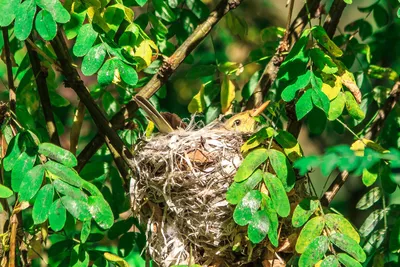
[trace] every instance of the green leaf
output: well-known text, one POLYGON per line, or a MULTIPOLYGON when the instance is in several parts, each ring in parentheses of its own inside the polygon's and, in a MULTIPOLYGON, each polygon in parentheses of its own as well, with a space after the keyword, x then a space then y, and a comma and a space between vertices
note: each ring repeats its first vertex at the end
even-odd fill
POLYGON ((163 19, 167 22, 172 22, 176 20, 178 18, 168 5, 166 1, 162 0, 153 0, 153 5, 157 16, 163 19))
POLYGON ((374 6, 373 13, 374 18, 378 26, 378 27, 382 27, 386 26, 389 22, 389 15, 385 8, 384 8, 380 5, 378 4, 374 6))
POLYGON ((136 85, 138 81, 138 77, 137 73, 132 66, 129 66, 121 61, 117 61, 117 65, 119 72, 120 76, 124 82, 132 86, 136 85))
POLYGON ((231 80, 230 80, 228 75, 224 75, 221 86, 221 92, 220 97, 221 107, 222 113, 224 113, 228 112, 231 106, 233 101, 235 98, 235 86, 231 80))
POLYGON ((36 4, 41 8, 45 10, 52 8, 58 0, 35 0, 36 4))
POLYGON ((248 236, 251 242, 255 244, 257 244, 264 240, 267 235, 268 231, 269 231, 270 223, 266 210, 259 210, 254 214, 252 219, 249 223, 248 230, 248 236))
POLYGON ((342 0, 347 4, 352 4, 352 0, 342 0))
POLYGON ((83 185, 85 181, 80 177, 76 171, 68 167, 56 162, 52 161, 49 161, 44 164, 45 169, 49 172, 54 175, 58 178, 71 185, 81 188, 83 185))
POLYGON ((279 216, 283 217, 287 217, 289 215, 290 211, 290 205, 289 200, 286 194, 285 189, 283 185, 281 180, 279 179, 274 175, 270 173, 264 173, 263 179, 266 186, 270 194, 272 201, 273 206, 279 216))
POLYGON ((336 245, 337 247, 346 252, 360 262, 364 262, 366 259, 366 255, 362 248, 360 247, 358 243, 348 236, 341 233, 335 232, 337 233, 334 233, 329 237, 332 243, 336 245))
POLYGON ((310 82, 311 76, 311 71, 308 70, 303 74, 297 77, 295 81, 291 84, 287 86, 286 87, 283 91, 281 95, 282 99, 287 102, 288 102, 292 101, 295 97, 296 92, 300 90, 305 88, 310 82))
POLYGON ((257 190, 252 190, 246 194, 240 202, 236 207, 234 211, 233 218, 236 223, 241 226, 244 226, 248 224, 252 219, 255 213, 256 213, 260 206, 262 198, 261 192, 257 190))
POLYGON ((139 6, 143 7, 147 2, 149 0, 135 0, 138 5, 139 3, 139 6))
POLYGON ((88 237, 89 237, 91 230, 91 220, 87 220, 83 222, 80 237, 80 239, 82 243, 86 243, 88 237))
POLYGON ((315 217, 308 221, 301 231, 299 236, 296 242, 296 251, 301 254, 305 252, 307 248, 314 239, 321 235, 323 228, 324 230, 325 222, 324 217, 320 216, 316 217, 315 217))
POLYGON ((278 234, 279 223, 278 216, 273 206, 272 200, 267 196, 268 195, 263 194, 263 200, 264 198, 266 204, 265 207, 266 211, 270 224, 269 228, 268 235, 270 241, 273 246, 278 247, 279 243, 278 234))
POLYGON ((334 100, 330 102, 329 110, 328 115, 328 119, 331 121, 333 121, 337 119, 343 112, 344 106, 345 108, 346 98, 345 96, 341 91, 334 100))
POLYGON ((117 64, 118 60, 114 58, 110 59, 108 59, 103 65, 99 71, 98 74, 98 81, 100 85, 104 86, 108 85, 112 83, 114 79, 118 63, 117 64))
POLYGON ((55 3, 51 8, 47 8, 46 10, 51 13, 55 21, 59 23, 66 23, 70 21, 71 17, 68 11, 65 9, 60 1, 55 1, 55 3))
POLYGON ((13 195, 13 191, 7 187, 3 185, 0 184, 0 198, 7 198, 13 195))
POLYGON ((330 106, 330 102, 328 98, 322 91, 318 90, 312 90, 312 94, 311 95, 314 105, 323 111, 327 114, 328 114, 330 106))
POLYGON ((287 192, 288 192, 293 189, 295 182, 295 174, 291 165, 287 158, 283 153, 279 151, 274 149, 270 149, 269 151, 268 149, 268 154, 270 161, 271 165, 275 172, 277 177, 280 179, 286 191, 287 192))
POLYGON ((299 262, 299 266, 301 267, 306 266, 314 266, 324 255, 328 249, 329 241, 327 237, 325 236, 319 236, 312 241, 306 249, 304 253, 300 256, 299 262))
POLYGON ((15 8, 20 2, 20 0, 9 0, 5 1, 0 1, 0 10, 2 11, 0 14, 0 26, 3 27, 10 25, 15 18, 15 8))
POLYGON ((256 71, 250 78, 250 79, 245 85, 243 88, 241 93, 243 98, 245 101, 249 100, 255 89, 258 83, 260 77, 262 73, 262 71, 256 71))
POLYGON ((43 181, 44 171, 43 165, 37 165, 27 172, 22 181, 21 182, 19 190, 19 200, 22 201, 28 201, 32 198, 33 198, 40 188, 41 185, 43 181))
POLYGON ((348 111, 351 117, 357 120, 363 120, 365 116, 364 112, 361 109, 357 103, 354 97, 351 92, 347 91, 345 92, 346 104, 346 108, 348 111))
POLYGON ((77 160, 75 156, 69 151, 51 143, 41 143, 38 147, 38 152, 43 155, 64 165, 68 167, 75 167, 77 164, 77 160))
POLYGON ((226 199, 229 203, 234 205, 238 204, 245 195, 250 191, 258 184, 261 182, 263 176, 263 172, 259 169, 257 169, 249 178, 241 182, 233 182, 229 188, 228 189, 226 195, 226 199))
POLYGON ((341 57, 343 54, 342 50, 331 40, 325 31, 323 27, 319 26, 314 26, 312 29, 312 34, 316 41, 331 54, 335 57, 341 57))
POLYGON ((385 242, 387 231, 384 229, 380 230, 377 230, 372 233, 366 242, 364 242, 364 245, 363 250, 368 254, 366 255, 370 255, 379 248, 380 248, 383 242, 384 240, 385 242))
POLYGON ((15 9, 15 16, 14 33, 17 39, 21 40, 22 41, 28 38, 32 30, 34 17, 35 15, 36 9, 36 5, 34 1, 32 0, 26 0, 18 5, 15 9))
POLYGON ((35 27, 36 29, 39 34, 43 39, 48 41, 53 39, 56 35, 57 31, 57 25, 52 16, 49 12, 45 10, 41 10, 36 16, 35 23, 35 27))
POLYGON ((366 218, 364 222, 359 229, 361 236, 366 237, 373 231, 379 222, 379 221, 383 219, 383 218, 387 212, 388 211, 384 210, 379 209, 374 211, 366 218))
POLYGON ((103 63, 106 56, 106 51, 105 47, 103 43, 101 43, 90 48, 90 49, 83 59, 81 68, 82 72, 85 76, 90 76, 94 74, 99 70, 103 63))
POLYGON ((89 266, 89 264, 90 258, 88 253, 84 248, 82 245, 78 244, 79 245, 74 246, 72 250, 71 249, 70 264, 69 266, 78 267, 85 267, 89 266))
POLYGON ((60 198, 63 205, 70 214, 77 219, 81 221, 85 221, 90 219, 92 217, 90 212, 90 208, 87 202, 85 202, 81 200, 75 199, 69 196, 64 196, 60 198))
POLYGON ((20 155, 16 161, 11 173, 11 187, 13 191, 17 192, 20 190, 20 186, 22 181, 26 175, 27 172, 32 169, 35 163, 36 159, 36 154, 32 155, 32 153, 28 153, 25 151, 20 154, 20 155))
POLYGON ((322 262, 320 266, 323 267, 339 267, 341 266, 340 263, 339 263, 337 258, 333 255, 329 255, 329 256, 325 258, 322 262))
POLYGON ((234 177, 234 181, 236 182, 240 182, 245 180, 250 177, 251 174, 263 163, 268 159, 268 152, 266 149, 262 148, 257 148, 259 149, 252 150, 245 158, 242 162, 236 173, 234 177))
POLYGON ((391 171, 390 167, 386 162, 382 161, 381 161, 379 165, 379 177, 381 178, 381 182, 383 190, 386 192, 391 194, 395 192, 397 188, 397 184, 391 179, 391 171))
POLYGON ((110 92, 106 91, 103 96, 102 101, 103 106, 106 113, 109 117, 111 117, 115 114, 117 113, 120 108, 118 103, 115 98, 114 98, 110 92))
POLYGON ((279 130, 277 135, 274 138, 278 144, 282 147, 286 155, 289 159, 289 160, 293 162, 302 157, 302 151, 300 146, 296 139, 292 134, 288 132, 283 130, 279 130))
POLYGON ((52 185, 50 184, 45 184, 39 191, 36 197, 36 199, 33 207, 32 216, 35 225, 40 224, 46 221, 48 217, 49 213, 53 200, 54 194, 54 190, 52 185))
POLYGON ((346 267, 362 267, 362 265, 357 261, 348 255, 344 253, 338 253, 337 256, 339 261, 346 267))
POLYGON ((341 215, 336 214, 332 213, 325 214, 325 216, 324 217, 326 221, 326 226, 330 228, 330 230, 334 230, 336 232, 340 232, 348 236, 354 240, 358 243, 360 242, 360 237, 357 231, 347 219, 341 215))
POLYGON ((186 4, 187 6, 196 16, 198 18, 201 20, 204 20, 209 14, 209 10, 207 6, 200 0, 186 0, 186 4))
POLYGON ((22 151, 22 137, 21 139, 22 134, 18 133, 15 137, 13 137, 8 145, 6 156, 3 159, 3 160, 2 164, 5 171, 11 171, 13 168, 16 162, 22 151))
POLYGON ((318 206, 318 200, 315 200, 307 198, 301 201, 296 207, 293 214, 292 219, 292 225, 295 227, 300 227, 305 224, 308 220, 314 213, 317 210, 318 206))
POLYGON ((325 54, 322 50, 318 48, 311 49, 310 54, 310 55, 313 62, 323 73, 332 74, 336 73, 338 71, 338 67, 337 66, 330 57, 329 55, 325 54))
POLYGON ((99 196, 90 196, 88 200, 91 215, 95 221, 101 228, 106 229, 110 229, 114 222, 114 219, 112 211, 109 205, 104 199, 103 197, 99 196))
POLYGON ((123 46, 134 47, 135 44, 137 39, 139 36, 139 28, 136 24, 132 23, 127 27, 118 40, 118 44, 123 47, 123 46))
POLYGON ((94 29, 93 30, 92 24, 88 23, 83 25, 80 29, 75 43, 73 47, 73 54, 78 57, 80 57, 85 56, 93 45, 97 38, 98 34, 94 29))
POLYGON ((396 253, 400 250, 400 219, 397 219, 395 224, 391 230, 391 233, 389 239, 389 248, 391 252, 396 253))
POLYGON ((72 197, 73 198, 87 202, 87 198, 88 198, 86 194, 78 188, 75 187, 65 182, 60 179, 56 179, 54 180, 53 181, 53 185, 57 192, 60 194, 72 197))
POLYGON ((362 197, 361 198, 358 202, 356 206, 356 208, 360 210, 364 210, 369 208, 373 206, 377 201, 381 199, 382 195, 382 192, 380 188, 378 187, 374 187, 362 197))
POLYGON ((372 36, 373 31, 372 27, 370 23, 364 20, 362 20, 359 27, 359 34, 361 38, 363 41, 371 36, 372 36))
POLYGON ((64 227, 66 220, 66 210, 60 199, 57 199, 57 200, 53 202, 50 208, 48 217, 50 226, 54 231, 59 231, 64 228, 64 227))
POLYGON ((312 93, 313 90, 306 90, 304 94, 300 97, 295 106, 296 114, 298 120, 300 120, 305 116, 313 109, 313 105, 311 97, 312 93))

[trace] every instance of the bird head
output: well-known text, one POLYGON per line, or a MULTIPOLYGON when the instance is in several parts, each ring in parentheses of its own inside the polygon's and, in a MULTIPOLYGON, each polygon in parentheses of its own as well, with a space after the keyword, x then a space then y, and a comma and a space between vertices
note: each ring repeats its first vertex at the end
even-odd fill
POLYGON ((250 133, 256 131, 258 124, 258 123, 255 118, 257 116, 261 114, 269 104, 270 102, 271 101, 267 101, 264 103, 259 107, 255 109, 249 110, 236 114, 223 123, 223 127, 227 130, 236 131, 246 133, 250 133))

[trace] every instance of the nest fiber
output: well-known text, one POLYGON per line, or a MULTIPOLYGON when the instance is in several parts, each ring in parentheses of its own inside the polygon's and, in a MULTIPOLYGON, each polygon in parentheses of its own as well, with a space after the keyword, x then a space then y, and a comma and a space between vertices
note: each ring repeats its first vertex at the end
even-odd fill
POLYGON ((236 225, 232 219, 233 207, 225 201, 226 192, 233 180, 234 175, 242 160, 240 149, 244 138, 243 134, 231 131, 214 130, 212 125, 198 130, 178 131, 165 135, 157 135, 148 140, 141 140, 135 149, 136 153, 134 159, 136 168, 135 179, 131 186, 131 191, 133 206, 138 212, 142 222, 147 224, 147 234, 148 248, 152 259, 162 266, 169 266, 177 264, 192 264, 215 265, 219 262, 240 264, 241 260, 232 252, 232 248, 235 236, 243 229, 236 225))

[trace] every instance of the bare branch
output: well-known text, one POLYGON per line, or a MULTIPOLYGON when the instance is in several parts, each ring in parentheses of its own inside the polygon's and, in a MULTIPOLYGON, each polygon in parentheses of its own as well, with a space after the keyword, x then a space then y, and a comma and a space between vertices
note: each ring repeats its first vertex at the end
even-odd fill
POLYGON ((12 65, 10 49, 8 32, 8 28, 3 26, 2 30, 4 43, 4 50, 6 63, 7 71, 7 75, 9 91, 9 106, 11 111, 15 114, 16 108, 16 89, 14 84, 14 80, 12 70, 12 65))
MULTIPOLYGON (((139 94, 145 98, 149 98, 159 90, 159 89, 177 69, 184 60, 199 44, 210 32, 211 30, 225 14, 239 6, 243 0, 224 0, 219 3, 215 9, 203 23, 198 26, 195 30, 173 54, 170 58, 166 59, 160 69, 144 87, 140 90, 139 94)), ((121 129, 124 125, 125 120, 133 118, 135 113, 138 109, 136 102, 132 100, 117 113, 113 117, 110 121, 114 129, 121 129)), ((103 141, 100 135, 98 133, 78 156, 78 162, 77 170, 80 171, 87 162, 102 145, 103 141)))
POLYGON ((60 146, 60 142, 53 113, 49 95, 46 79, 47 74, 47 70, 41 65, 39 57, 36 51, 33 50, 29 42, 25 42, 28 52, 36 83, 41 104, 43 111, 44 117, 46 121, 46 126, 51 142, 56 145, 60 146))
POLYGON ((347 4, 342 0, 335 0, 332 5, 329 11, 328 15, 325 20, 324 27, 325 30, 331 39, 334 35, 336 31, 340 19, 345 8, 347 4))

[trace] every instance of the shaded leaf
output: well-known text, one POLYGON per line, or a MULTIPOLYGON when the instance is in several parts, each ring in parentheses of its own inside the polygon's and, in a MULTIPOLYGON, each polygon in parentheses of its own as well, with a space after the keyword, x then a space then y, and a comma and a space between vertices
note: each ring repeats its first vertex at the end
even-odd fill
POLYGON ((84 184, 84 180, 80 177, 76 171, 68 167, 56 162, 52 161, 49 161, 44 164, 45 169, 49 172, 56 176, 56 177, 73 186, 81 188, 84 184))
POLYGON ((316 41, 331 54, 335 57, 341 57, 343 54, 342 50, 331 40, 325 31, 323 27, 319 26, 314 26, 312 29, 312 34, 316 41))
POLYGON ((114 222, 114 219, 112 211, 109 205, 104 199, 103 197, 99 196, 89 196, 88 201, 90 212, 94 220, 101 228, 106 229, 110 229, 114 222))
POLYGON ((29 201, 38 191, 39 190, 42 183, 45 169, 44 171, 43 165, 37 165, 27 172, 26 174, 21 182, 19 190, 19 200, 22 201, 29 201))
POLYGON ((61 201, 61 199, 56 199, 52 204, 49 211, 49 215, 48 215, 50 227, 55 231, 59 231, 64 228, 64 227, 66 220, 66 210, 61 201))
POLYGON ((87 54, 93 45, 97 38, 98 34, 94 29, 93 30, 92 24, 88 23, 82 26, 79 30, 79 32, 75 43, 73 47, 73 54, 78 57, 81 57, 87 54))
POLYGON ((32 216, 35 225, 45 222, 47 220, 52 203, 53 202, 54 192, 53 186, 51 184, 47 184, 42 187, 38 193, 33 207, 32 216))
POLYGON ((53 39, 56 35, 57 31, 57 25, 52 16, 49 12, 45 10, 41 10, 36 16, 35 23, 35 27, 36 29, 39 34, 43 39, 48 41, 53 39))
POLYGON ((87 220, 83 222, 81 231, 80 235, 80 239, 82 243, 86 243, 86 241, 90 234, 91 230, 91 220, 87 220))
POLYGON ((379 200, 380 200, 382 196, 382 192, 380 188, 378 187, 374 187, 362 197, 361 198, 358 202, 356 206, 357 209, 364 210, 370 208, 375 203, 379 200))
POLYGON ((311 48, 310 55, 311 57, 313 62, 323 73, 332 74, 336 73, 338 70, 338 68, 331 58, 320 49, 316 48, 312 49, 311 48))
POLYGON ((22 134, 21 133, 17 133, 17 135, 11 139, 10 143, 8 145, 7 152, 5 156, 2 161, 2 164, 5 171, 9 171, 13 169, 15 163, 22 152, 22 137, 21 139, 22 134))
POLYGON ((293 162, 302 157, 302 151, 300 146, 296 139, 292 134, 287 131, 282 130, 278 130, 278 133, 274 138, 277 142, 283 149, 287 157, 293 162))
POLYGON ((313 109, 313 105, 311 97, 312 93, 313 90, 306 90, 304 94, 300 97, 295 106, 296 115, 298 120, 300 120, 305 116, 313 109))
POLYGON ((355 259, 344 253, 338 253, 337 256, 339 261, 346 267, 361 267, 362 265, 357 261, 355 259))
POLYGON ((282 93, 281 96, 284 101, 289 102, 293 100, 295 98, 296 92, 300 90, 305 88, 310 83, 311 75, 311 71, 307 70, 303 75, 297 76, 295 81, 289 85, 285 87, 285 88, 282 93))
POLYGON ((36 154, 29 153, 29 154, 25 151, 20 154, 20 155, 16 161, 11 173, 11 187, 13 191, 17 192, 20 190, 20 186, 22 181, 26 175, 28 171, 32 169, 35 163, 36 159, 36 154))

